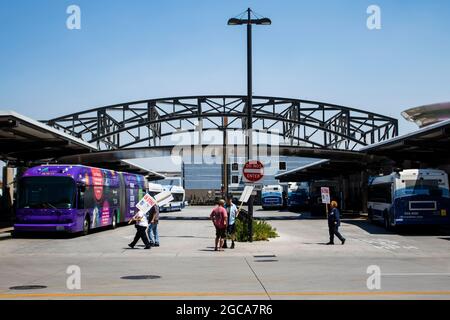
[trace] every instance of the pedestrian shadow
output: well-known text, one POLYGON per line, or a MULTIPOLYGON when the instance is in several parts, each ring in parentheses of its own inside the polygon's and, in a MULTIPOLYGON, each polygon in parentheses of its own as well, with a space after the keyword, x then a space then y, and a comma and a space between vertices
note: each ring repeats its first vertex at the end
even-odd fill
POLYGON ((255 216, 254 219, 257 220, 269 221, 278 220, 300 220, 302 219, 301 215, 297 216, 255 216))
POLYGON ((141 247, 142 249, 145 248, 145 245, 137 245, 133 248, 127 247, 122 248, 125 250, 139 250, 141 247))
POLYGON ((188 235, 174 236, 161 236, 161 235, 158 237, 163 238, 190 238, 207 239, 211 239, 211 237, 204 237, 188 235))
POLYGON ((198 251, 209 252, 215 252, 215 248, 213 247, 207 247, 203 249, 198 249, 198 251))
POLYGON ((318 242, 320 243, 314 242, 316 243, 304 243, 302 244, 313 245, 327 245, 327 243, 325 242, 318 242))

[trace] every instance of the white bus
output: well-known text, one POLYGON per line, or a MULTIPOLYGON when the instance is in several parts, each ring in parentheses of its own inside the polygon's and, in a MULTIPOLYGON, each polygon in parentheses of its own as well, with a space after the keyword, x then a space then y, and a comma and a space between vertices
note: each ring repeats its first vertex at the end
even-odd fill
POLYGON ((443 170, 427 169, 409 169, 398 172, 395 172, 389 175, 370 178, 368 189, 368 216, 370 221, 377 222, 383 222, 386 229, 401 225, 433 225, 450 224, 450 219, 449 215, 450 205, 448 176, 443 170))
POLYGON ((164 191, 170 191, 174 199, 169 203, 160 207, 160 212, 171 211, 178 211, 182 210, 185 206, 185 191, 182 185, 182 181, 180 177, 167 177, 166 179, 156 181, 162 185, 164 191))

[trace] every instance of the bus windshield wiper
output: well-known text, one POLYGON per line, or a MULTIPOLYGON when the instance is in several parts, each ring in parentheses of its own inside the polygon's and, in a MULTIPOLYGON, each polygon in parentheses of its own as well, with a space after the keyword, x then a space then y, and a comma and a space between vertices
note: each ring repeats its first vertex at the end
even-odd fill
POLYGON ((57 209, 57 207, 48 202, 43 202, 43 204, 45 204, 47 206, 52 208, 53 209, 57 209))

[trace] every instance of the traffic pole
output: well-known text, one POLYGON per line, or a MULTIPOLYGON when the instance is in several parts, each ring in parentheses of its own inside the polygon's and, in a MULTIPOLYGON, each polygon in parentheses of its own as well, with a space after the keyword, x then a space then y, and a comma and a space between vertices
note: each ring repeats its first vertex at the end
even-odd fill
MULTIPOLYGON (((252 9, 248 8, 247 13, 248 17, 247 32, 247 161, 253 160, 253 153, 252 146, 253 148, 252 129, 253 124, 252 113, 252 33, 251 14, 251 10, 252 9)), ((248 206, 249 224, 248 229, 249 241, 252 242, 253 238, 253 195, 251 195, 249 199, 248 206)))

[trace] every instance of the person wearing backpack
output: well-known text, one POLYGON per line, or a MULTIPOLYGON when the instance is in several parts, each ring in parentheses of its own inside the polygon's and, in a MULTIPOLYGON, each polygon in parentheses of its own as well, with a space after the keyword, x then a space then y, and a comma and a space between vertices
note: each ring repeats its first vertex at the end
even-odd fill
POLYGON ((212 211, 210 215, 210 219, 211 219, 214 225, 216 230, 215 247, 215 251, 223 251, 222 247, 226 236, 227 224, 228 218, 226 209, 224 208, 225 200, 219 200, 218 204, 212 211))

